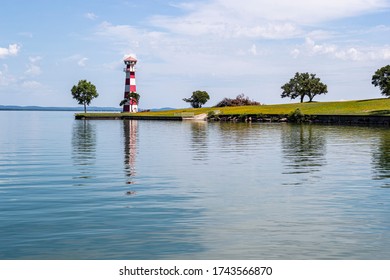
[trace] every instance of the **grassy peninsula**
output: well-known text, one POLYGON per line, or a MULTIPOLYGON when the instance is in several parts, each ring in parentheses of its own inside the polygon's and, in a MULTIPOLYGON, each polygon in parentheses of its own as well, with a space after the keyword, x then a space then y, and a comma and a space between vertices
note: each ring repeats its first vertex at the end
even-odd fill
POLYGON ((127 113, 81 113, 75 114, 79 117, 94 118, 113 118, 127 115, 128 114, 134 116, 144 116, 167 117, 165 118, 189 115, 196 115, 213 111, 218 111, 219 114, 228 115, 241 115, 245 114, 250 115, 257 115, 261 114, 266 115, 286 115, 298 109, 305 115, 363 115, 390 116, 390 98, 382 98, 378 99, 359 100, 349 101, 319 102, 292 103, 286 104, 249 106, 227 107, 214 107, 178 109, 165 111, 151 112, 127 113))

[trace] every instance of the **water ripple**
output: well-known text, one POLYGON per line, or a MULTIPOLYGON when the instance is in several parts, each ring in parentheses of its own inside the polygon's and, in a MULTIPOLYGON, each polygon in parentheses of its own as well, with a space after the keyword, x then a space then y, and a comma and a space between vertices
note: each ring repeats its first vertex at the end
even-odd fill
MULTIPOLYGON (((8 112, 8 122, 0 122, 0 221, 1 259, 289 259, 390 259, 390 202, 389 130, 380 128, 236 123, 120 121, 76 121, 71 114, 62 112, 8 112)), ((6 116, 4 112, 0 112, 0 117, 6 116)))

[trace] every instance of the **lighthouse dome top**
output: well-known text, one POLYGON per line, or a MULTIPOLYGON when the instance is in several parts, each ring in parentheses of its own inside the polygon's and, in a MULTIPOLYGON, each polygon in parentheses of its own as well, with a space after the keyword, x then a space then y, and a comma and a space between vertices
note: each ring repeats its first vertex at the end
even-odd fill
POLYGON ((125 57, 124 62, 137 62, 137 59, 133 58, 135 57, 130 56, 126 58, 125 57))

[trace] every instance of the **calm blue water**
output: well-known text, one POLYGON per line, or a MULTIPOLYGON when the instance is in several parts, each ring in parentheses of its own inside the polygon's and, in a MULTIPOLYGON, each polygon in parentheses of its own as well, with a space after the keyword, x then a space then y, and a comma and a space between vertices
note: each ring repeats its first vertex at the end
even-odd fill
POLYGON ((272 124, 245 124, 190 122, 118 121, 76 121, 70 112, 0 112, 0 259, 390 259, 390 128, 272 124))

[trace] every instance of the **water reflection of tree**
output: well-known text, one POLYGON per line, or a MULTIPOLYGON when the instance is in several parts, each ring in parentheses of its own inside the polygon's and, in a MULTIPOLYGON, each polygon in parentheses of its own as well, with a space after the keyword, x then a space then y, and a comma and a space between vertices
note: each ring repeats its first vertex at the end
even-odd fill
POLYGON ((73 128, 72 139, 72 144, 73 152, 72 157, 74 165, 78 167, 79 176, 74 177, 74 179, 89 179, 93 178, 93 173, 90 167, 95 164, 96 156, 96 129, 94 124, 89 121, 85 120, 78 120, 74 122, 73 128))
POLYGON ((193 159, 196 160, 203 160, 207 159, 208 151, 208 146, 207 142, 208 132, 207 122, 201 121, 198 122, 191 122, 191 137, 192 135, 191 149, 194 153, 193 159))
POLYGON ((127 178, 127 184, 133 184, 132 178, 135 174, 135 167, 137 139, 137 133, 138 125, 137 120, 123 120, 124 142, 124 164, 125 174, 127 178))
POLYGON ((221 122, 219 126, 219 128, 223 136, 229 136, 227 137, 222 137, 228 142, 232 142, 237 144, 241 143, 245 143, 248 139, 251 139, 253 131, 249 128, 252 128, 252 123, 245 123, 241 122, 235 123, 225 122, 221 122))
POLYGON ((378 144, 376 148, 372 154, 372 159, 374 170, 374 180, 386 180, 383 186, 384 187, 390 188, 390 135, 390 131, 387 129, 379 132, 382 132, 378 134, 380 138, 378 144))
POLYGON ((321 127, 317 127, 310 125, 287 125, 283 127, 282 134, 282 149, 286 165, 285 163, 286 170, 283 174, 292 174, 311 173, 319 171, 325 163, 325 137, 321 131, 321 127))

